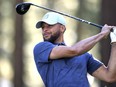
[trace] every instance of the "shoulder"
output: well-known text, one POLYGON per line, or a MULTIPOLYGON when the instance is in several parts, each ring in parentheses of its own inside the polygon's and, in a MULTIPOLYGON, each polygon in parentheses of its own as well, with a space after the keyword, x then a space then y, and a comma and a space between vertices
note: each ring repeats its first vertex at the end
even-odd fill
POLYGON ((93 58, 92 54, 91 54, 87 52, 88 53, 85 53, 79 56, 82 57, 83 57, 87 59, 88 60, 92 58, 93 58))
POLYGON ((34 57, 37 63, 38 62, 48 62, 48 59, 51 51, 56 45, 53 44, 49 42, 41 42, 36 45, 35 46, 33 52, 34 57))
POLYGON ((95 58, 93 58, 95 57, 91 54, 87 52, 88 53, 85 53, 79 56, 80 57, 83 59, 88 63, 95 63, 92 61, 99 61, 95 58))
POLYGON ((39 46, 43 46, 44 44, 44 46, 53 45, 52 43, 45 41, 46 42, 41 42, 35 45, 35 47, 39 46))
POLYGON ((46 42, 41 42, 35 45, 34 49, 38 48, 42 48, 40 49, 45 48, 51 46, 55 46, 55 45, 49 42, 45 41, 46 42))
POLYGON ((46 42, 41 42, 35 45, 34 50, 32 51, 37 52, 41 52, 47 50, 47 49, 51 49, 57 45, 55 45, 49 42, 45 41, 46 42))

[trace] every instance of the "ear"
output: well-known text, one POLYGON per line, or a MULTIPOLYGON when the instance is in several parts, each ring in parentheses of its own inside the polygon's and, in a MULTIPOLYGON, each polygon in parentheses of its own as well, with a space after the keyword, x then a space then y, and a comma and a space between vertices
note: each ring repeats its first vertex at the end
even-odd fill
POLYGON ((66 29, 67 28, 63 25, 61 25, 61 32, 64 33, 66 29))

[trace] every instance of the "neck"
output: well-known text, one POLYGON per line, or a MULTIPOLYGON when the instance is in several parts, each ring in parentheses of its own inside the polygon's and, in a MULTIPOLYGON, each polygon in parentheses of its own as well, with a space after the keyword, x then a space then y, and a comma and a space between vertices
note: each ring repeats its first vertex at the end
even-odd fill
POLYGON ((58 38, 54 43, 60 43, 64 42, 63 36, 62 36, 58 38))

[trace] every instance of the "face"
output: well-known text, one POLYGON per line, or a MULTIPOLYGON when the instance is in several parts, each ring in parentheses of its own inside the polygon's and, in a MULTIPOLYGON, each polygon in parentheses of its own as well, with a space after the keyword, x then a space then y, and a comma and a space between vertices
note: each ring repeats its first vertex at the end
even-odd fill
POLYGON ((61 33, 62 35, 61 27, 62 25, 61 24, 49 25, 45 23, 43 23, 42 26, 42 32, 44 41, 48 41, 53 43, 59 39, 60 39, 61 33))

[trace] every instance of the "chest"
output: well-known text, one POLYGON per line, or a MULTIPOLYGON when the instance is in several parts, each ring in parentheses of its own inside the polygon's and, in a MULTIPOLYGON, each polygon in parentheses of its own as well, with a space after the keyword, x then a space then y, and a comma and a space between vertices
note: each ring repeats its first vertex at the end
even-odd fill
MULTIPOLYGON (((59 84, 70 85, 70 87, 76 87, 78 83, 79 84, 85 82, 85 83, 81 85, 84 85, 87 81, 88 83, 87 76, 87 61, 85 60, 82 59, 84 58, 77 59, 79 58, 75 59, 77 58, 74 58, 70 59, 64 59, 53 61, 51 67, 50 65, 48 72, 50 73, 46 76, 49 76, 47 77, 51 79, 48 80, 55 83, 53 84, 61 85, 59 84), (75 85, 76 86, 71 86, 71 85, 75 85)), ((56 87, 60 87, 62 86, 58 86, 56 87)))
POLYGON ((87 62, 86 58, 82 57, 74 57, 72 58, 66 59, 54 60, 52 63, 53 68, 56 70, 70 69, 78 69, 76 70, 80 69, 78 70, 85 69, 86 71, 87 66, 87 62))

